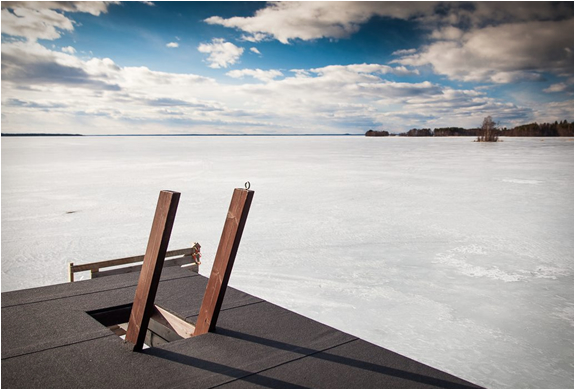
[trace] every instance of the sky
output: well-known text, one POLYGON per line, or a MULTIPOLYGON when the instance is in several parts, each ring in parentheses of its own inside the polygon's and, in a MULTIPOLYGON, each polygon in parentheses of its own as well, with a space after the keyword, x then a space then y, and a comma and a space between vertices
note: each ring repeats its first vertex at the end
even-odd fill
POLYGON ((180 2, 1 2, 2 101, 2 133, 158 134, 357 134, 372 129, 400 133, 412 128, 479 127, 486 116, 507 127, 533 122, 574 121, 573 91, 574 49, 573 3, 541 2, 180 2))

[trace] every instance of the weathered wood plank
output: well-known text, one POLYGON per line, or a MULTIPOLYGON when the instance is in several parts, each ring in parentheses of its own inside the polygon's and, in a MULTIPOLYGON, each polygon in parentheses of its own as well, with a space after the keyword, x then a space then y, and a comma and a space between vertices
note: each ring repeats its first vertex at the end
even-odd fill
POLYGON ((141 351, 145 340, 147 327, 154 308, 154 302, 169 241, 175 217, 180 196, 180 193, 171 191, 161 191, 159 197, 143 264, 138 283, 130 316, 128 330, 126 336, 126 340, 134 345, 133 351, 141 351))
MULTIPOLYGON (((188 269, 194 272, 198 272, 198 267, 194 261, 191 255, 186 255, 188 256, 184 256, 171 259, 167 259, 167 255, 164 263, 163 268, 186 265, 189 266, 188 269)), ((127 273, 136 272, 142 268, 142 264, 133 266, 101 271, 91 271, 91 278, 96 278, 127 273)))
MULTIPOLYGON (((144 260, 144 255, 138 255, 140 256, 135 256, 117 259, 74 265, 71 262, 70 269, 72 273, 92 270, 98 268, 104 268, 138 262, 144 260)), ((192 248, 185 248, 183 249, 173 250, 167 252, 165 257, 171 257, 183 255, 192 255, 192 248)))
POLYGON ((215 330, 216 324, 235 259, 254 193, 254 191, 236 188, 234 191, 212 269, 196 325, 194 336, 200 335, 215 330))
POLYGON ((155 304, 155 309, 152 318, 156 321, 175 332, 182 338, 188 338, 192 337, 195 329, 195 326, 176 315, 165 309, 155 304))

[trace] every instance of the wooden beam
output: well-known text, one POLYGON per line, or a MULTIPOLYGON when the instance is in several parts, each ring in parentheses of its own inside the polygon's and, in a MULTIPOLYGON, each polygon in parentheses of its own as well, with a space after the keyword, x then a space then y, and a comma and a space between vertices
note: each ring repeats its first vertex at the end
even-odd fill
MULTIPOLYGON (((178 266, 186 266, 189 270, 197 273, 199 268, 190 255, 169 259, 167 254, 163 266, 164 269, 169 267, 178 266)), ((142 269, 142 264, 133 266, 118 268, 110 270, 104 270, 96 271, 92 270, 91 275, 91 279, 102 277, 127 273, 138 272, 142 269)))
POLYGON ((133 351, 141 351, 143 346, 149 321, 154 309, 154 302, 168 245, 181 193, 170 191, 161 191, 159 197, 143 264, 138 283, 130 316, 126 340, 134 345, 133 351))
POLYGON ((254 191, 236 188, 234 191, 214 262, 201 307, 194 334, 196 336, 215 330, 216 324, 235 259, 254 193, 254 191))
MULTIPOLYGON (((140 254, 139 256, 135 256, 110 260, 74 265, 74 263, 70 263, 70 268, 71 272, 79 272, 109 267, 116 266, 138 262, 143 261, 145 256, 140 254)), ((192 248, 185 248, 183 249, 174 250, 166 252, 166 257, 172 257, 182 255, 192 255, 192 248)))

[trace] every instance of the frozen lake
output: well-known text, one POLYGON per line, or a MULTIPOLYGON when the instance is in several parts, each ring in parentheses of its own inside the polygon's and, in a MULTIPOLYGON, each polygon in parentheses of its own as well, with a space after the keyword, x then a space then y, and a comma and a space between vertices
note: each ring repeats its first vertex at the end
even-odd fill
POLYGON ((474 143, 471 138, 260 137, 51 137, 47 138, 2 138, 2 291, 66 282, 67 262, 82 263, 144 253, 159 191, 168 188, 182 193, 170 245, 174 249, 201 242, 203 257, 200 273, 208 277, 233 189, 250 180, 255 196, 229 285, 483 386, 514 388, 573 388, 573 139, 506 138, 497 144, 474 143))

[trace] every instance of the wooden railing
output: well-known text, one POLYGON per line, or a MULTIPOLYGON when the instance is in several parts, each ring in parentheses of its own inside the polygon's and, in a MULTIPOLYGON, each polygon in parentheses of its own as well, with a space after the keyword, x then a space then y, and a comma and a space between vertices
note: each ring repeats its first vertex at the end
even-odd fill
MULTIPOLYGON (((128 267, 122 267, 109 270, 103 270, 101 269, 141 262, 144 260, 144 255, 129 257, 75 265, 69 262, 69 281, 74 282, 74 274, 79 272, 90 271, 91 278, 101 277, 138 271, 142 268, 142 264, 135 265, 128 267)), ((189 267, 193 272, 198 272, 200 246, 196 243, 193 247, 169 251, 166 254, 166 258, 163 267, 180 266, 189 267)))

